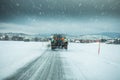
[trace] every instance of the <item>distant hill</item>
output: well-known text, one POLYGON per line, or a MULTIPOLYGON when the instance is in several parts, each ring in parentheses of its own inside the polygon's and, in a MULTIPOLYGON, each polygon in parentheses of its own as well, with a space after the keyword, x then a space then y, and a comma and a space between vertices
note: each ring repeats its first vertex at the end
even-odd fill
POLYGON ((102 33, 98 33, 101 35, 107 36, 113 38, 120 38, 120 33, 110 32, 106 32, 102 33))
MULTIPOLYGON (((65 35, 69 38, 73 38, 84 39, 101 39, 102 38, 107 39, 116 38, 120 38, 120 33, 110 32, 105 32, 103 33, 88 34, 76 34, 78 35, 71 34, 73 35, 69 34, 67 34, 65 35)), ((27 37, 25 36, 29 37, 27 36, 31 37, 35 37, 44 38, 42 37, 47 38, 48 38, 53 34, 48 34, 50 33, 46 34, 42 33, 44 34, 30 34, 32 35, 28 34, 20 33, 14 33, 10 32, 8 33, 0 33, 0 35, 4 35, 13 36, 18 36, 27 37)))
POLYGON ((4 35, 13 36, 27 36, 29 34, 19 33, 14 33, 10 32, 8 33, 0 33, 0 35, 4 35))
POLYGON ((92 34, 87 34, 73 35, 68 35, 70 34, 66 35, 70 38, 74 38, 83 39, 109 39, 116 38, 120 38, 120 33, 110 32, 106 32, 102 33, 98 33, 92 34))

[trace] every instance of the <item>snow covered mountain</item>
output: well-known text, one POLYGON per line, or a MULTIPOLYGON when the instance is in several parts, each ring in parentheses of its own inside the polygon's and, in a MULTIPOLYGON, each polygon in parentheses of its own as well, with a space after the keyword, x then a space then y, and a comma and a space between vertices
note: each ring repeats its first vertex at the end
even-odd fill
POLYGON ((102 33, 99 34, 106 36, 113 38, 120 38, 120 33, 110 32, 106 32, 102 33))
POLYGON ((106 32, 102 33, 98 33, 92 34, 88 34, 74 35, 68 35, 69 38, 73 38, 82 39, 109 39, 120 38, 120 33, 116 33, 112 32, 111 33, 109 32, 106 32))
MULTIPOLYGON (((78 35, 72 34, 73 35, 69 34, 67 34, 65 35, 69 38, 71 38, 76 39, 74 38, 81 39, 93 39, 91 40, 96 39, 107 39, 120 38, 120 33, 108 32, 105 32, 103 33, 88 34, 76 34, 78 35)), ((0 36, 3 36, 8 35, 9 37, 13 36, 26 37, 32 37, 45 38, 51 38, 49 37, 53 34, 48 34, 50 33, 46 34, 42 33, 44 34, 31 34, 17 33, 13 33, 9 32, 11 33, 0 33, 0 36)))

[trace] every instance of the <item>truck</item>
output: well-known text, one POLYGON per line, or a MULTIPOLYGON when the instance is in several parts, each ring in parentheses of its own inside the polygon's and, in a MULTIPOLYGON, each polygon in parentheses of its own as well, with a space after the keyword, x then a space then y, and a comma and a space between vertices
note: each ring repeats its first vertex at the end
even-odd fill
POLYGON ((57 49, 66 49, 67 51, 68 47, 68 40, 64 34, 53 34, 53 35, 51 39, 51 48, 52 50, 57 49))

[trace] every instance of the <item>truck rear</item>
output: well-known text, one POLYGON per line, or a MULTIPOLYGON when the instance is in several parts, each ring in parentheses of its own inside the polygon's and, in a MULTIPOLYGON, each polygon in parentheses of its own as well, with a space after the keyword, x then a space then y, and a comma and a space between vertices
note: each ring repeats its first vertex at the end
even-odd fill
POLYGON ((53 50, 58 48, 59 49, 66 49, 67 51, 68 45, 68 41, 65 35, 61 34, 54 34, 51 39, 51 49, 53 50))

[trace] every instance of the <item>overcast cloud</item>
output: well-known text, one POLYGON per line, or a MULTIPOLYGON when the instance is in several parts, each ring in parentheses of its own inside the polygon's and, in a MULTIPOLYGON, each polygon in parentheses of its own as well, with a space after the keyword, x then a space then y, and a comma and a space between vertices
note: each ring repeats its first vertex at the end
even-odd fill
POLYGON ((0 32, 15 32, 34 33, 69 33, 73 34, 82 33, 90 33, 109 32, 120 32, 120 0, 0 0, 0 32))

